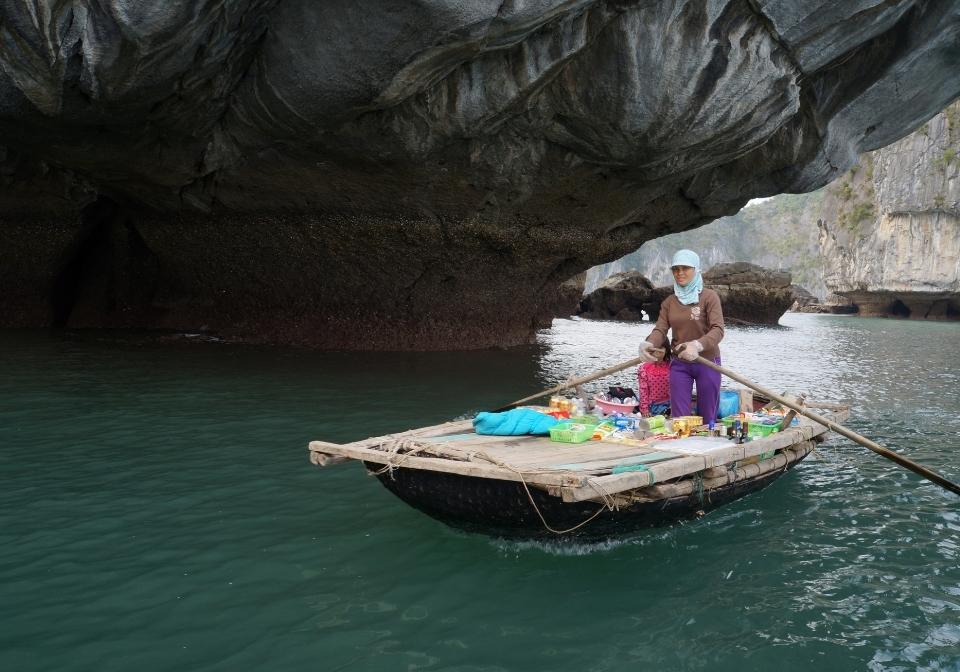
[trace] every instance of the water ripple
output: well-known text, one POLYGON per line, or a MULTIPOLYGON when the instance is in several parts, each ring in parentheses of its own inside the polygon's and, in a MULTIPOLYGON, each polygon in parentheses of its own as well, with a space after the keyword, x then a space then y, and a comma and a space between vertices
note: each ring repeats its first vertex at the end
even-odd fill
MULTIPOLYGON (((460 670, 465 672, 550 669, 619 670, 642 667, 683 670, 960 670, 960 514, 955 497, 844 439, 833 438, 772 486, 692 522, 597 544, 504 541, 453 531, 402 504, 354 464, 319 471, 307 464, 305 443, 314 438, 345 441, 441 421, 491 408, 562 380, 631 358, 650 325, 558 319, 531 348, 473 353, 323 353, 162 341, 138 335, 0 333, 0 602, 8 607, 0 618, 0 668, 7 670, 460 670)), ((780 328, 730 328, 723 345, 724 364, 769 387, 853 404, 852 428, 955 479, 960 478, 960 376, 946 343, 957 342, 958 326, 789 314, 780 328)), ((632 381, 627 373, 592 386, 632 381)))

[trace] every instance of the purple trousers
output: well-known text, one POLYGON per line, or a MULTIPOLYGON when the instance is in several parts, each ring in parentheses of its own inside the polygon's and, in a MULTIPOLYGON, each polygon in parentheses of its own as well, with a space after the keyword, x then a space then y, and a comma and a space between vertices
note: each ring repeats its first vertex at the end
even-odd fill
MULTIPOLYGON (((691 415, 693 385, 696 383, 699 415, 703 417, 704 423, 712 426, 717 418, 721 380, 721 374, 699 363, 684 361, 676 358, 671 361, 669 377, 671 410, 671 416, 675 417, 691 415)), ((721 358, 714 358, 714 362, 719 365, 721 358)))

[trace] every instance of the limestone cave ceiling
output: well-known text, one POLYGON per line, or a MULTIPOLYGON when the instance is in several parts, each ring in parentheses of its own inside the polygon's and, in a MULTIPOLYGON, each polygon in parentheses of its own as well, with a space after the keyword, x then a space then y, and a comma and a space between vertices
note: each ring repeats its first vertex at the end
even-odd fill
POLYGON ((960 2, 951 0, 507 0, 484 1, 266 0, 164 2, 31 0, 0 5, 0 219, 8 239, 0 277, 11 286, 6 324, 57 323, 76 326, 206 327, 267 340, 305 342, 334 347, 478 347, 522 342, 557 309, 559 283, 595 263, 618 257, 650 239, 733 213, 752 197, 818 189, 850 166, 861 152, 881 147, 910 132, 960 94, 960 2), (360 345, 353 334, 376 327, 379 335, 360 345))

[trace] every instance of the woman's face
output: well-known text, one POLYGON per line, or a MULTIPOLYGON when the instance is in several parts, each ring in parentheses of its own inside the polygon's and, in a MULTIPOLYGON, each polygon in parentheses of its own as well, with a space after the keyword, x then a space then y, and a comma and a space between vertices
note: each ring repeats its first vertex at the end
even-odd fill
POLYGON ((678 285, 682 287, 687 285, 694 277, 694 268, 690 266, 684 266, 680 265, 671 267, 674 278, 678 285))

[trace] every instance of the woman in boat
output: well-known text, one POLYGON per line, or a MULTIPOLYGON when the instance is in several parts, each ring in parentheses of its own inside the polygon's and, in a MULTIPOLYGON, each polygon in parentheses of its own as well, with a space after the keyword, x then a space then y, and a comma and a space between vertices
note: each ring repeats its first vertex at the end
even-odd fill
POLYGON ((651 349, 663 346, 667 341, 667 331, 671 332, 671 349, 674 355, 669 374, 670 386, 671 416, 676 417, 691 415, 693 387, 696 383, 699 415, 712 427, 717 415, 721 378, 719 373, 695 361, 699 355, 720 365, 720 354, 718 346, 724 335, 724 323, 720 298, 714 290, 704 288, 698 255, 690 250, 680 250, 673 256, 671 267, 674 279, 674 292, 662 302, 658 319, 652 332, 640 345, 640 356, 646 361, 656 361, 651 349))

